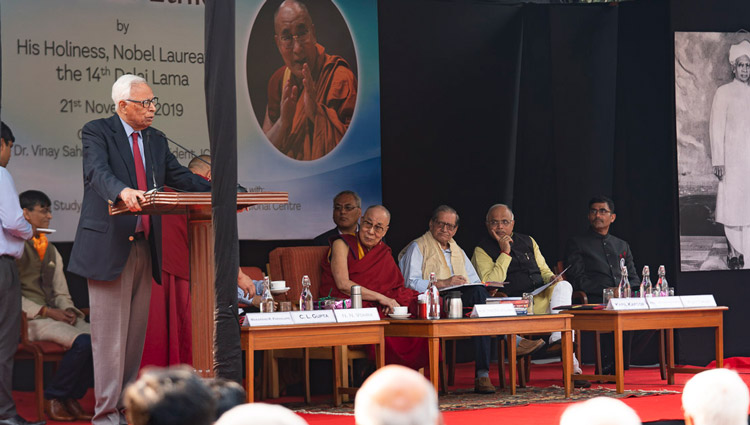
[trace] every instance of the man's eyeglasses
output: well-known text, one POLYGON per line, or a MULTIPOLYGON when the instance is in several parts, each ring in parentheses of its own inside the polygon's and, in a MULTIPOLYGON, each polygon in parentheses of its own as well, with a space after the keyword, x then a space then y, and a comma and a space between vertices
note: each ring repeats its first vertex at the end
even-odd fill
POLYGON ((374 229, 375 234, 378 235, 383 235, 386 231, 388 226, 384 226, 380 224, 375 225, 374 223, 368 220, 362 220, 361 225, 362 230, 367 231, 371 230, 369 229, 374 229))
POLYGON ((445 228, 450 231, 451 231, 455 230, 458 226, 455 224, 448 223, 440 221, 434 221, 434 225, 438 228, 445 228))
POLYGON ((281 47, 285 49, 289 49, 293 47, 293 44, 295 40, 301 45, 306 43, 310 41, 310 32, 306 29, 302 29, 295 35, 286 33, 278 36, 280 41, 281 47))
POLYGON ((347 213, 357 208, 359 208, 358 206, 352 205, 346 204, 348 205, 334 205, 334 211, 339 211, 347 212, 347 213))
POLYGON ((158 102, 158 97, 152 97, 154 98, 143 100, 139 100, 125 99, 126 101, 141 104, 144 108, 148 108, 152 105, 156 106, 158 102))
POLYGON ((500 225, 506 226, 510 225, 513 221, 514 220, 508 220, 504 219, 502 220, 493 220, 487 221, 490 227, 495 228, 493 227, 497 227, 500 225))
POLYGON ((606 215, 611 213, 612 212, 608 210, 603 208, 597 209, 592 208, 589 210, 589 214, 593 216, 594 215, 606 215))

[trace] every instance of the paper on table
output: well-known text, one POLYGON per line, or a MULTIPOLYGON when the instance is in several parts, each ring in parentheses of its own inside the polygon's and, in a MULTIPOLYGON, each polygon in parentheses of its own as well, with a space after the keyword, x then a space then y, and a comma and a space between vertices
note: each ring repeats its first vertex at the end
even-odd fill
POLYGON ((538 288, 531 293, 534 296, 540 293, 546 289, 552 284, 557 281, 557 279, 561 278, 564 273, 571 267, 569 266, 566 268, 560 273, 556 275, 546 284, 538 288))
MULTIPOLYGON (((461 285, 446 286, 445 288, 440 288, 440 292, 447 291, 465 286, 478 286, 480 285, 485 286, 485 282, 477 282, 475 283, 465 283, 461 285)), ((492 283, 492 285, 486 285, 488 286, 492 286, 497 288, 501 288, 504 286, 502 282, 489 282, 487 283, 492 283)))

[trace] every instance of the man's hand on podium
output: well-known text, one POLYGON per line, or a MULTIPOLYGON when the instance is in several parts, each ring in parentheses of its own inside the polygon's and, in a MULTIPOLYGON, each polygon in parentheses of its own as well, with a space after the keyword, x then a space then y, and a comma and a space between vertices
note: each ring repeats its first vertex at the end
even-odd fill
POLYGON ((134 189, 126 187, 121 191, 119 196, 131 212, 137 212, 142 210, 139 202, 145 202, 144 191, 134 189))

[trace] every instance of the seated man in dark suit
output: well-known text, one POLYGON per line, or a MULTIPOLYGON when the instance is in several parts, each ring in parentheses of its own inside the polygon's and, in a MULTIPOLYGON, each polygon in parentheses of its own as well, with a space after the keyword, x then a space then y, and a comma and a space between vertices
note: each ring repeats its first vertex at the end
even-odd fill
MULTIPOLYGON (((640 282, 634 264, 632 252, 627 242, 608 233, 610 226, 616 219, 614 202, 606 196, 598 196, 590 199, 588 217, 590 227, 586 233, 571 238, 567 243, 565 251, 565 262, 568 269, 567 276, 574 289, 585 292, 589 303, 601 303, 603 298, 603 289, 617 286, 621 278, 620 260, 624 258, 631 288, 639 288, 640 282)), ((612 333, 602 334, 602 361, 605 374, 611 374, 614 369, 614 358, 612 333)), ((625 332, 624 337, 624 351, 625 369, 629 367, 631 332, 625 332)))
POLYGON ((313 244, 317 246, 329 246, 329 238, 343 234, 355 234, 357 231, 357 222, 361 214, 361 198, 354 192, 349 190, 345 190, 336 195, 333 200, 333 220, 336 226, 332 229, 319 235, 313 240, 313 244))

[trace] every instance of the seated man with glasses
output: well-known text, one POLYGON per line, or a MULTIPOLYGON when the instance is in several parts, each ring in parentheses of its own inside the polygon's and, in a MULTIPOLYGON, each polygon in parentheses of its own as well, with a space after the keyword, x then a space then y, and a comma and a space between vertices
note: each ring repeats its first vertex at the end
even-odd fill
MULTIPOLYGON (((627 242, 610 234, 609 228, 616 218, 614 202, 606 196, 596 196, 589 201, 588 220, 590 224, 589 230, 583 234, 571 238, 567 243, 565 251, 565 263, 568 268, 566 275, 575 289, 585 292, 589 303, 601 303, 603 299, 603 289, 617 286, 621 278, 620 261, 624 257, 631 288, 639 288, 640 282, 634 264, 632 252, 627 242)), ((611 374, 614 367, 614 355, 612 333, 606 333, 601 336, 603 374, 611 374)), ((629 366, 631 332, 624 332, 624 352, 625 368, 629 366)))
MULTIPOLYGON (((351 286, 361 285, 362 307, 380 307, 381 315, 393 313, 393 307, 408 306, 412 315, 417 316, 417 297, 419 293, 404 286, 404 279, 393 258, 391 250, 382 240, 388 229, 390 221, 390 212, 380 204, 368 208, 361 219, 359 230, 356 235, 342 234, 331 239, 331 248, 327 257, 323 259, 320 289, 320 295, 347 298, 351 297, 351 286)), ((417 370, 427 364, 427 340, 416 338, 386 337, 385 342, 385 359, 388 364, 400 364, 417 370)))
POLYGON ((357 230, 357 222, 361 213, 361 199, 354 191, 346 190, 337 194, 333 200, 333 221, 337 226, 321 234, 314 238, 313 244, 317 246, 329 246, 329 238, 343 234, 355 234, 357 230))
POLYGON ((317 43, 315 28, 305 5, 295 0, 287 0, 281 3, 274 16, 275 41, 285 65, 273 73, 268 84, 268 103, 262 128, 265 134, 275 147, 289 157, 299 160, 314 160, 322 157, 335 148, 348 128, 352 117, 357 95, 357 80, 346 61, 342 57, 327 54, 324 47, 317 43))
MULTIPOLYGON (((425 234, 411 242, 399 255, 399 264, 406 281, 406 286, 422 293, 428 288, 430 273, 435 273, 438 280, 437 285, 440 290, 458 285, 456 289, 462 292, 462 305, 470 307, 476 304, 484 304, 489 294, 483 285, 471 286, 459 286, 468 283, 476 283, 481 281, 472 264, 464 252, 453 239, 459 225, 459 216, 454 209, 446 205, 441 205, 435 209, 429 223, 429 229, 425 234)), ((473 338, 475 357, 475 393, 495 393, 495 388, 489 377, 490 347, 490 336, 477 336, 473 338)), ((517 338, 518 350, 516 355, 521 356, 534 352, 543 346, 544 342, 540 340, 534 341, 517 338)))
MULTIPOLYGON (((486 217, 486 226, 489 234, 483 238, 475 249, 472 258, 472 262, 483 281, 510 282, 503 290, 509 297, 520 297, 525 293, 530 293, 550 282, 555 276, 548 266, 535 240, 530 236, 514 232, 514 214, 508 206, 503 204, 495 204, 489 210, 486 217)), ((559 313, 553 308, 563 305, 571 305, 572 285, 566 281, 559 279, 534 297, 534 314, 559 313)), ((549 338, 548 352, 559 351, 561 346, 561 332, 553 332, 549 338)), ((577 358, 573 355, 574 374, 582 374, 577 358)), ((575 387, 590 387, 590 382, 581 380, 574 380, 575 387)))

